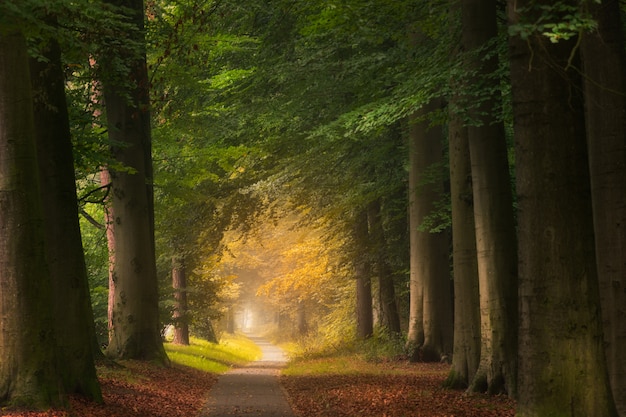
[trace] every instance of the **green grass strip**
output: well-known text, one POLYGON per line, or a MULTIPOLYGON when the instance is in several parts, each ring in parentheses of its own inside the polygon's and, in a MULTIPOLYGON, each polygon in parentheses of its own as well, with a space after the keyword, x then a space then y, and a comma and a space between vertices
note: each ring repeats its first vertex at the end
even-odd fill
POLYGON ((234 335, 224 334, 218 344, 191 337, 190 346, 176 345, 169 343, 164 344, 167 353, 172 363, 193 368, 210 373, 219 374, 224 372, 234 366, 239 366, 251 361, 261 358, 261 350, 249 339, 243 335, 237 334, 234 335))

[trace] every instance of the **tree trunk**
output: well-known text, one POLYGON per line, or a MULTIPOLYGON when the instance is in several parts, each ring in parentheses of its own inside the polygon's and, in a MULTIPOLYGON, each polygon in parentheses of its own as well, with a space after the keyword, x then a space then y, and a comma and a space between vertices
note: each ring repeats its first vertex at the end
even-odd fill
POLYGON ((410 172, 409 176, 410 198, 411 269, 410 286, 410 311, 408 341, 410 347, 414 350, 412 354, 414 360, 438 361, 452 353, 453 324, 448 257, 448 239, 444 233, 432 233, 427 230, 420 230, 426 217, 434 212, 436 201, 441 198, 443 191, 441 180, 436 176, 432 179, 433 167, 440 162, 443 155, 442 148, 442 132, 440 128, 429 127, 428 115, 439 108, 439 101, 435 100, 427 105, 419 114, 412 117, 409 129, 410 151, 410 172))
POLYGON ((407 347, 411 352, 415 352, 424 343, 423 310, 424 306, 423 301, 423 275, 427 272, 423 269, 426 268, 419 256, 421 248, 427 247, 429 233, 418 230, 424 216, 423 209, 420 204, 422 198, 418 198, 418 187, 420 183, 420 174, 417 167, 418 160, 418 156, 415 142, 411 134, 409 136, 409 178, 408 182, 409 190, 409 230, 410 252, 410 283, 409 318, 407 340, 407 347))
POLYGON ((481 329, 480 325, 479 286, 474 219, 472 181, 467 129, 463 125, 462 117, 456 112, 457 101, 453 98, 449 103, 450 113, 448 124, 452 223, 452 236, 454 291, 454 346, 451 370, 445 385, 454 388, 463 388, 468 387, 478 368, 480 357, 481 329))
POLYGON ((124 134, 112 134, 112 140, 119 141, 123 140, 129 146, 118 150, 117 157, 125 166, 137 169, 136 173, 109 171, 112 186, 111 203, 113 218, 112 227, 115 249, 112 275, 113 303, 111 307, 111 333, 107 354, 117 358, 167 361, 161 340, 158 305, 158 285, 151 230, 143 164, 143 152, 133 133, 133 123, 132 110, 115 99, 122 99, 105 93, 109 126, 125 125, 124 134))
POLYGON ((471 162, 475 231, 480 291, 481 328, 481 359, 479 368, 470 386, 470 391, 487 391, 491 393, 507 392, 514 397, 516 391, 517 347, 517 259, 516 236, 506 143, 503 124, 495 116, 500 106, 499 78, 492 76, 498 70, 497 54, 485 47, 497 37, 496 0, 463 0, 462 5, 462 45, 468 53, 466 66, 478 74, 473 80, 474 88, 478 85, 485 96, 471 99, 478 102, 473 110, 469 110, 470 122, 467 128, 471 162), (487 54, 491 54, 492 58, 486 59, 487 54))
POLYGON ((587 135, 594 215, 595 243, 607 361, 613 396, 620 416, 626 416, 626 261, 624 257, 626 250, 626 102, 624 94, 626 90, 626 62, 619 4, 618 0, 610 0, 591 5, 594 16, 598 22, 597 31, 584 35, 582 46, 583 67, 585 76, 585 92, 587 135))
POLYGON ((371 337, 373 333, 372 291, 371 290, 371 267, 367 250, 368 232, 367 210, 362 210, 355 219, 354 230, 355 264, 356 290, 356 306, 357 330, 356 334, 358 339, 365 339, 371 337))
MULTIPOLYGON (((107 328, 109 341, 111 340, 113 332, 113 309, 115 297, 115 280, 113 279, 114 275, 115 255, 115 237, 113 229, 114 217, 111 192, 109 192, 105 201, 104 214, 104 219, 106 230, 108 257, 108 287, 107 328)), ((111 177, 108 169, 102 168, 100 171, 100 182, 102 186, 111 187, 111 177)))
POLYGON ((93 400, 102 401, 101 392, 95 369, 92 343, 95 339, 95 330, 79 222, 72 148, 60 49, 57 41, 51 40, 43 52, 46 62, 30 58, 31 79, 35 97, 34 114, 36 145, 43 206, 47 208, 43 212, 46 236, 46 255, 51 277, 54 301, 55 330, 59 349, 63 384, 67 393, 79 393, 93 400), (56 242, 63 235, 63 245, 56 242))
POLYGON ((395 334, 401 334, 400 322, 395 293, 395 287, 391 267, 389 266, 387 254, 387 247, 382 220, 380 199, 377 199, 368 205, 368 216, 370 231, 370 245, 375 251, 376 272, 378 277, 379 309, 379 317, 380 325, 395 334))
POLYGON ((226 318, 227 323, 226 324, 226 329, 227 333, 232 334, 234 334, 236 329, 235 320, 235 310, 233 306, 229 306, 227 311, 226 318))
POLYGON ((184 259, 175 256, 172 262, 172 284, 174 291, 175 302, 173 315, 174 323, 174 333, 173 344, 189 345, 189 330, 188 313, 187 290, 187 283, 184 259))
POLYGON ((305 304, 303 300, 297 300, 297 332, 299 336, 304 336, 308 334, 309 330, 307 320, 305 304))
MULTIPOLYGON (((169 363, 161 340, 158 304, 158 286, 154 242, 154 223, 151 176, 152 166, 150 155, 151 146, 147 71, 144 51, 142 56, 134 59, 128 75, 133 82, 129 85, 121 85, 109 79, 103 80, 105 102, 109 136, 112 142, 122 144, 112 148, 113 157, 127 169, 117 170, 109 169, 111 181, 111 206, 114 217, 112 224, 115 246, 112 280, 114 284, 110 341, 106 354, 116 358, 154 360, 164 363, 169 363)), ((110 1, 119 6, 125 6, 143 37, 143 2, 139 0, 110 1)), ((129 40, 142 43, 144 39, 137 39, 128 34, 129 40)))
MULTIPOLYGON (((526 39, 516 36, 510 39, 511 66, 518 196, 520 307, 519 350, 518 416, 615 416, 606 366, 595 255, 589 173, 587 156, 581 79, 575 68, 579 63, 575 51, 577 39, 562 40, 555 44, 539 33, 533 33, 526 39)), ((524 10, 528 3, 512 0, 509 3, 511 24, 518 23, 520 17, 513 11, 524 10)), ((536 20, 540 12, 533 7, 524 18, 536 20)))
POLYGON ((31 87, 26 41, 21 32, 5 28, 0 33, 0 319, 0 404, 47 408, 64 404, 65 398, 62 392, 58 353, 55 340, 50 277, 45 260, 45 236, 38 178, 31 87))

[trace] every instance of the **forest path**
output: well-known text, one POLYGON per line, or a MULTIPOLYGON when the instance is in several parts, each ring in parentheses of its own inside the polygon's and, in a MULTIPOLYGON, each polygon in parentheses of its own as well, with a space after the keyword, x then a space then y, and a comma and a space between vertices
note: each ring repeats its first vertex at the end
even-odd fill
POLYGON ((224 417, 228 416, 267 417, 295 417, 279 383, 279 370, 286 365, 287 359, 283 350, 262 338, 254 336, 247 336, 262 349, 262 358, 246 366, 233 369, 220 376, 217 382, 209 393, 209 398, 199 417, 224 417))

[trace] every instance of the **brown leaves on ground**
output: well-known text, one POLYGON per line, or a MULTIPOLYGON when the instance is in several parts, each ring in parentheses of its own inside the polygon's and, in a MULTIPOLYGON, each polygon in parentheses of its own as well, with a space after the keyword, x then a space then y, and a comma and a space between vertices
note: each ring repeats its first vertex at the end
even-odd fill
MULTIPOLYGON (((281 376, 281 382, 287 391, 295 414, 299 417, 370 417, 514 417, 514 402, 506 397, 491 397, 484 395, 468 395, 461 391, 448 390, 441 387, 450 367, 440 364, 380 364, 386 367, 394 367, 394 372, 377 375, 369 374, 306 376, 281 376)), ((191 417, 198 416, 207 399, 208 393, 217 376, 192 369, 175 367, 165 368, 141 362, 124 362, 123 368, 100 368, 99 373, 104 399, 104 404, 96 404, 80 398, 71 398, 71 411, 21 412, 0 410, 1 416, 22 417, 191 417)))
POLYGON ((281 376, 281 382, 289 394, 291 404, 297 417, 338 417, 342 416, 379 417, 511 417, 515 415, 513 401, 504 396, 493 397, 477 394, 467 395, 466 392, 441 388, 450 366, 438 364, 418 364, 409 366, 415 369, 408 373, 368 375, 281 376))
POLYGON ((22 412, 0 410, 0 415, 15 417, 190 417, 198 415, 206 400, 211 387, 217 379, 215 375, 187 368, 177 367, 165 368, 142 362, 124 362, 122 368, 99 368, 99 374, 104 402, 99 404, 77 397, 70 398, 70 411, 22 412))

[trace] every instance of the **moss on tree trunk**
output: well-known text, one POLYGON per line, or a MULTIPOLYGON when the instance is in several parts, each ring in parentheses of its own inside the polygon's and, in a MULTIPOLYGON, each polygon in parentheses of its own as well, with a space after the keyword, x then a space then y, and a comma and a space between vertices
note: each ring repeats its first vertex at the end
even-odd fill
POLYGON ((51 291, 50 278, 45 260, 42 209, 38 184, 31 87, 30 83, 26 42, 24 36, 17 30, 0 32, 0 359, 0 404, 19 405, 44 408, 65 403, 58 371, 58 361, 51 302, 51 291))

